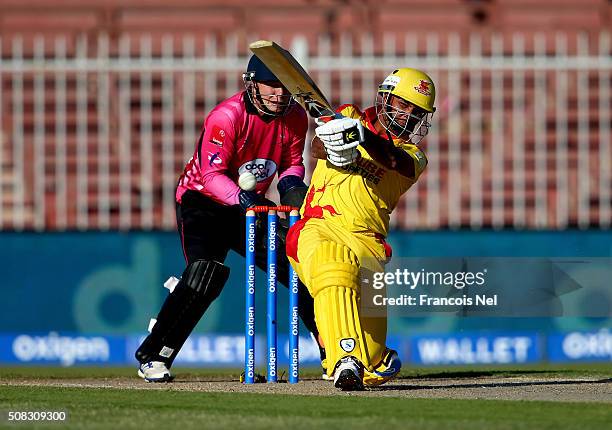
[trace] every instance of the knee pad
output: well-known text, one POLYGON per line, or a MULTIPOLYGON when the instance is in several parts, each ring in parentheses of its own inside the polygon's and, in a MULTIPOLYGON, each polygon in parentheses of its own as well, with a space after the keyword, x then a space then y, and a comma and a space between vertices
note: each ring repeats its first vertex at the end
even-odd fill
POLYGON ((358 359, 366 368, 371 367, 370 362, 366 337, 362 330, 360 316, 359 262, 354 252, 346 246, 328 241, 321 243, 314 253, 311 263, 311 275, 310 290, 314 298, 315 316, 319 330, 325 344, 328 362, 328 376, 332 374, 336 363, 343 357, 350 355, 358 359))
POLYGON ((356 256, 347 246, 328 241, 324 241, 318 246, 313 254, 310 271, 312 280, 311 293, 314 297, 320 292, 326 288, 333 286, 340 286, 357 290, 358 288, 359 264, 356 256))
POLYGON ((213 300, 218 297, 223 287, 229 276, 230 269, 221 263, 215 261, 205 260, 196 260, 188 265, 184 271, 180 281, 184 281, 184 286, 191 289, 199 296, 211 298, 213 300))
POLYGON ((173 292, 168 295, 161 308, 149 335, 135 353, 138 362, 159 361, 171 365, 178 352, 208 307, 219 295, 229 276, 229 268, 218 262, 205 260, 196 260, 188 265, 173 292))

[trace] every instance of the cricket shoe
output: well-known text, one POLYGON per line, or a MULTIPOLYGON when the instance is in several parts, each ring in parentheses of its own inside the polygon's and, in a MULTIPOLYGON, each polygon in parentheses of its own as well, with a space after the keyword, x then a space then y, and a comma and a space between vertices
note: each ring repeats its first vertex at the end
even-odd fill
POLYGON ((141 363, 138 372, 138 376, 139 376, 148 382, 171 382, 174 378, 170 371, 163 362, 159 361, 151 361, 146 363, 141 363))
POLYGON ((334 386, 343 391, 360 391, 364 390, 363 379, 363 367, 359 361, 354 357, 350 356, 345 356, 337 364, 334 371, 334 386))
POLYGON ((399 374, 402 364, 396 351, 388 348, 386 348, 384 352, 382 362, 372 371, 364 370, 364 376, 363 381, 365 386, 376 386, 384 384, 399 374))

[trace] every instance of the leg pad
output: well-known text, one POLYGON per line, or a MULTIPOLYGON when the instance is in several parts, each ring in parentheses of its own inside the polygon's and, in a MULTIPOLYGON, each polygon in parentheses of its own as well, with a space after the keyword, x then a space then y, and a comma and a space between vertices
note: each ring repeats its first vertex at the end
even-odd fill
POLYGON ((364 335, 361 328, 359 313, 360 298, 359 283, 359 263, 354 253, 346 246, 329 241, 324 241, 318 246, 313 255, 310 272, 312 276, 310 284, 310 291, 314 298, 315 316, 319 330, 325 345, 328 363, 328 376, 332 374, 336 363, 345 356, 353 356, 362 362, 365 366, 369 365, 368 353, 364 335))
POLYGON ((168 295, 157 317, 157 321, 153 327, 149 335, 135 353, 136 359, 141 363, 152 361, 162 361, 169 367, 174 360, 180 349, 210 304, 218 297, 229 276, 229 268, 218 262, 205 260, 196 260, 187 266, 178 284, 172 293, 168 295))

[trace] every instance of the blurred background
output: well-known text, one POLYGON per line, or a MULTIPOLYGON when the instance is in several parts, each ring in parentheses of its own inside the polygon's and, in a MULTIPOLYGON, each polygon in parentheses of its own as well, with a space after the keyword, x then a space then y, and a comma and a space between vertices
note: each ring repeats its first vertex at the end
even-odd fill
MULTIPOLYGON (((158 0, 0 0, 0 364, 133 364, 132 353, 167 293, 162 284, 170 275, 180 276, 184 265, 175 226, 174 195, 176 180, 193 152, 205 115, 219 102, 241 90, 251 40, 272 39, 291 51, 334 104, 353 103, 366 107, 373 104, 377 85, 396 67, 416 67, 429 72, 437 86, 437 110, 430 133, 423 147, 430 161, 425 175, 405 196, 394 213, 389 241, 398 257, 612 257, 611 52, 612 0, 322 0, 180 1, 171 3, 158 0)), ((458 318, 435 316, 389 319, 390 344, 401 350, 405 362, 413 365, 612 361, 612 318, 458 318)), ((180 356, 177 365, 239 366, 243 359, 244 261, 231 254, 232 277, 221 296, 206 315, 180 356)), ((303 363, 316 363, 317 349, 304 337, 301 350, 303 363)), ((596 285, 612 310, 609 278, 596 285)), ((258 298, 259 324, 264 322, 264 294, 258 298)), ((287 309, 285 293, 280 290, 279 315, 287 309)), ((309 176, 313 164, 306 155, 309 176)))

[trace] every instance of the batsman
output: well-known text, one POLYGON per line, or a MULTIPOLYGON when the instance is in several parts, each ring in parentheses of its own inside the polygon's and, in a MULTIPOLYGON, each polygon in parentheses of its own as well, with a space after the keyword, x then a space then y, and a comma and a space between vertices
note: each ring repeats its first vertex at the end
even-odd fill
POLYGON ((339 115, 325 123, 319 120, 311 152, 318 159, 301 212, 302 219, 290 229, 287 238, 287 256, 314 299, 315 320, 326 349, 326 368, 336 387, 342 390, 360 390, 385 383, 399 373, 401 365, 397 352, 386 347, 387 318, 362 316, 361 305, 360 271, 382 271, 392 252, 385 240, 389 230, 390 215, 401 197, 418 179, 427 165, 427 157, 417 145, 427 135, 435 109, 435 85, 427 74, 416 69, 403 68, 392 71, 378 88, 375 105, 362 111, 355 105, 343 105, 337 111, 339 115))

